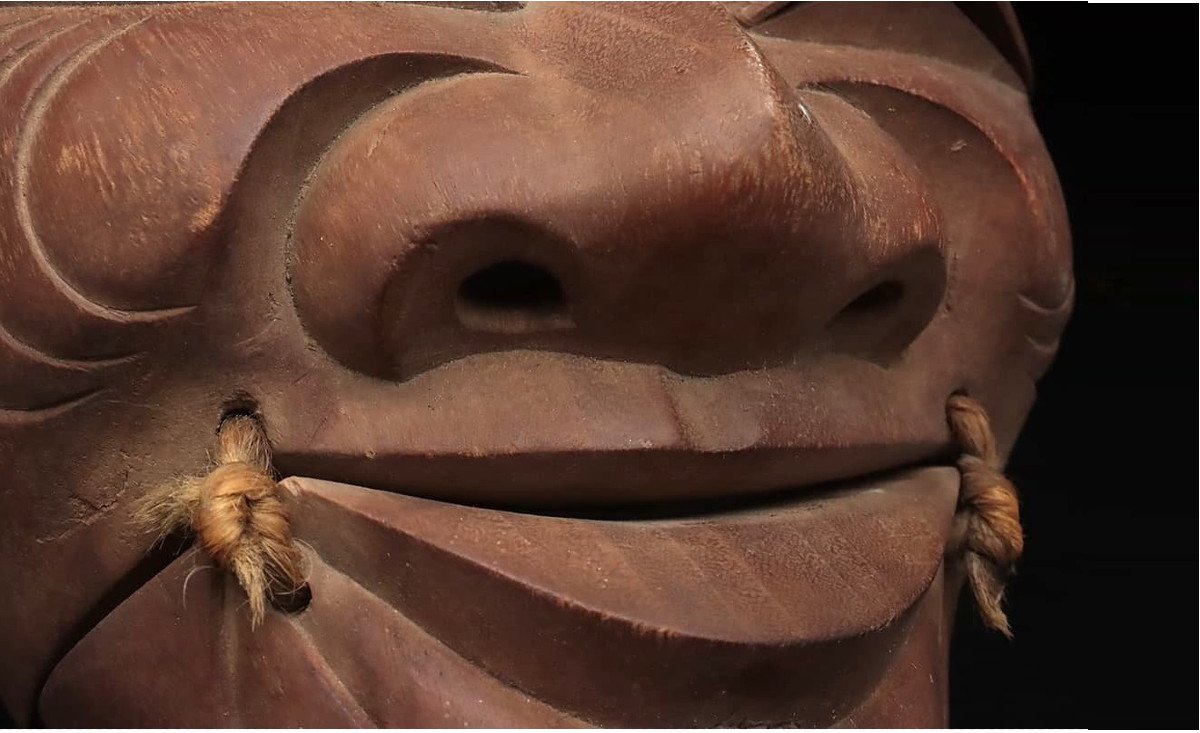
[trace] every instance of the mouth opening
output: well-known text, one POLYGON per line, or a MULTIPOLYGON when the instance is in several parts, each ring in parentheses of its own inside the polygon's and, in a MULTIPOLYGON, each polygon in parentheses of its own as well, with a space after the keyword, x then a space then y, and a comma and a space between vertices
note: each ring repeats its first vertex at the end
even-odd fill
POLYGON ((443 496, 426 488, 395 486, 349 478, 344 470, 318 470, 315 466, 283 456, 275 457, 282 475, 340 483, 366 490, 417 498, 476 509, 494 510, 526 515, 567 519, 632 522, 689 520, 790 506, 802 502, 816 503, 833 496, 871 487, 881 481, 931 468, 944 468, 952 465, 949 456, 940 454, 830 480, 779 487, 765 486, 758 490, 744 490, 732 495, 688 497, 683 486, 680 498, 643 498, 595 503, 540 501, 533 502, 508 499, 475 499, 462 496, 443 496))

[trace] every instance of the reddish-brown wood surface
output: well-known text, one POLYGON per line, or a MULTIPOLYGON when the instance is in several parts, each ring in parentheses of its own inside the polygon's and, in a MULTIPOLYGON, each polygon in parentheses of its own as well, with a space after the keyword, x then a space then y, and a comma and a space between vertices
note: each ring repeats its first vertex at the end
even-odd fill
POLYGON ((1 700, 16 719, 58 725, 936 725, 945 723, 945 658, 956 575, 941 565, 957 489, 943 405, 959 389, 986 404, 1005 453, 1014 441, 1071 307, 1070 240, 1058 183, 1028 107, 1022 43, 1008 11, 941 4, 583 4, 456 7, 400 4, 20 6, 0 7, 0 462, 7 470, 0 496, 1 700), (171 543, 155 553, 130 521, 130 506, 154 485, 204 469, 218 419, 232 407, 262 415, 312 567, 313 605, 250 631, 235 585, 205 566, 204 556, 171 543))

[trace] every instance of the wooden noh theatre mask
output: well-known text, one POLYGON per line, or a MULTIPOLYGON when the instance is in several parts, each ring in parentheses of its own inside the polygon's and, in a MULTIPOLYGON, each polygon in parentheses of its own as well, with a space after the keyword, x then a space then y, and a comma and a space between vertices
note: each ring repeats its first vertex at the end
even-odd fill
POLYGON ((1007 6, 934 4, 588 4, 134 5, 0 8, 0 584, 0 700, 17 722, 62 726, 944 726, 952 612, 967 571, 959 553, 963 448, 947 419, 948 399, 966 394, 989 413, 997 465, 1012 447, 1073 302, 1068 228, 1056 176, 1029 109, 1023 41, 1007 6), (238 552, 265 552, 273 541, 293 552, 303 579, 284 593, 266 560, 266 609, 255 609, 238 552), (221 495, 237 532, 220 540, 207 533, 217 494, 203 476, 232 464, 271 476, 260 492, 221 495), (137 520, 147 496, 174 484, 196 486, 161 539, 137 520), (226 424, 255 430, 254 459, 229 453, 226 424))

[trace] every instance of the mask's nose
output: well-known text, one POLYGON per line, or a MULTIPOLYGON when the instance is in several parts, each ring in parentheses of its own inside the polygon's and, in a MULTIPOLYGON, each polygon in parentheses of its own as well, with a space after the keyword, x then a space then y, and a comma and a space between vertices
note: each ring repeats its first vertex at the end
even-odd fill
POLYGON ((932 317, 942 296, 945 278, 937 219, 913 163, 866 115, 830 93, 797 93, 786 87, 736 26, 723 17, 691 14, 681 28, 661 21, 655 49, 629 64, 621 42, 606 43, 584 53, 550 52, 527 75, 477 74, 428 83, 386 101, 344 133, 317 166, 297 212, 291 250, 292 287, 303 323, 324 349, 354 369, 398 379, 472 353, 514 349, 545 349, 664 365, 683 373, 708 374, 787 364, 820 353, 846 352, 881 361, 896 357, 932 317), (726 43, 738 52, 710 55, 701 50, 726 43))

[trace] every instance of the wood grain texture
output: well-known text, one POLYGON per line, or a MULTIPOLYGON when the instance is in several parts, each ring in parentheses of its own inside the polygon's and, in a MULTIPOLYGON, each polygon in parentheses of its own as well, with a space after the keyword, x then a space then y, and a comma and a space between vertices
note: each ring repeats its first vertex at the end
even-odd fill
MULTIPOLYGON (((958 591, 936 568, 945 532, 935 500, 910 504, 912 523, 816 510, 809 547, 794 533, 751 540, 723 524, 680 536, 613 540, 651 516, 687 517, 782 497, 819 506, 822 492, 896 480, 904 469, 952 462, 945 398, 964 389, 988 409, 1004 456, 1018 435, 1072 306, 1070 236, 1057 178, 1028 107, 1022 45, 1007 12, 922 3, 646 4, 215 4, 0 7, 0 466, 0 583, 21 593, 0 604, 0 699, 18 721, 192 724, 581 724, 593 722, 879 724, 943 723, 946 617, 930 610, 958 591), (239 636, 237 598, 197 575, 195 617, 172 606, 181 573, 178 543, 151 554, 128 520, 132 504, 163 481, 204 472, 218 420, 232 407, 261 415, 281 473, 303 486, 349 485, 403 507, 438 501, 442 517, 484 506, 566 528, 528 560, 513 600, 553 587, 562 615, 588 597, 589 563, 626 562, 615 590, 667 640, 659 658, 641 640, 535 640, 579 663, 627 652, 643 704, 624 704, 613 682, 593 701, 570 698, 565 666, 513 673, 524 642, 518 604, 477 597, 481 628, 510 630, 468 646, 389 591, 378 559, 412 530, 309 495, 298 518, 314 545, 314 607, 298 617, 272 619, 262 637, 239 636), (728 656, 699 682, 689 633, 712 635, 724 623, 741 624, 728 656), (645 580, 653 572, 701 614, 655 614, 645 580), (203 711, 171 696, 199 676, 229 687, 199 691, 203 711), (794 641, 794 667, 764 662, 768 639, 794 641), (598 512, 630 526, 597 536, 584 529, 598 512), (818 637, 833 645, 819 668, 800 663, 818 637), (825 586, 785 548, 832 568, 825 586), (294 676, 272 678, 275 657, 295 661, 294 676), (165 663, 177 645, 198 667, 165 663), (658 562, 628 566, 627 546, 658 562), (346 661, 370 653, 367 670, 346 661)), ((422 588, 472 599, 470 581, 439 590, 436 575, 422 588)), ((940 491, 930 478, 913 497, 940 491)))

